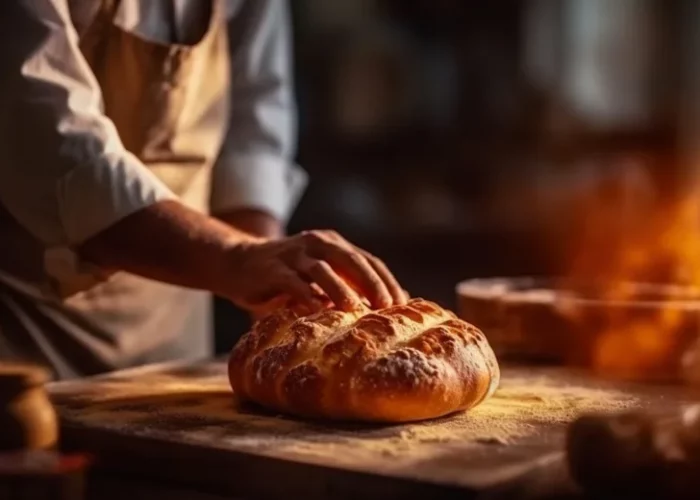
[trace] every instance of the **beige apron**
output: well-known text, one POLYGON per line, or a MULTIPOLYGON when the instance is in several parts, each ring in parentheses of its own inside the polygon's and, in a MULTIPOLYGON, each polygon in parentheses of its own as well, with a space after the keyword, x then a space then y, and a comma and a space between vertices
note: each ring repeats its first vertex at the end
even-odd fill
MULTIPOLYGON (((166 44, 143 39, 118 27, 114 22, 119 1, 103 0, 90 26, 81 35, 81 48, 102 89, 106 115, 112 119, 126 148, 138 157, 188 205, 203 212, 208 210, 210 173, 226 131, 229 106, 229 64, 227 26, 222 0, 211 0, 209 25, 201 39, 193 45, 166 44)), ((120 274, 88 291, 59 304, 30 298, 0 284, 0 349, 50 365, 59 377, 79 376, 139 364, 177 358, 196 358, 211 354, 211 307, 209 294, 170 286, 126 274, 120 274)))

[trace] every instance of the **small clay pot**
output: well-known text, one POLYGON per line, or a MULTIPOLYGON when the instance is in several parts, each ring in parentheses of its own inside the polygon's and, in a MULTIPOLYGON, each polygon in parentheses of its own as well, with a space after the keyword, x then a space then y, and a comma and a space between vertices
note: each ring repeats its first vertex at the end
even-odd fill
POLYGON ((48 373, 39 367, 16 364, 0 364, 0 452, 27 450, 50 450, 56 446, 58 438, 58 420, 56 412, 50 401, 44 385, 49 379, 48 373))

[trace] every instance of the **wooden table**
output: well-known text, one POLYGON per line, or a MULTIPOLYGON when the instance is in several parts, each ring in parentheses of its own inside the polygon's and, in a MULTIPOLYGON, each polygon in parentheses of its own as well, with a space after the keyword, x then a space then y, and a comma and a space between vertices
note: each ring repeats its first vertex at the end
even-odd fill
MULTIPOLYGON (((679 388, 612 383, 561 368, 504 367, 501 387, 494 397, 470 412, 429 422, 394 426, 375 426, 301 421, 271 414, 238 402, 229 389, 223 362, 205 362, 191 365, 176 364, 152 366, 84 380, 60 382, 49 387, 61 417, 63 442, 67 448, 90 451, 97 457, 100 498, 132 483, 136 490, 167 488, 164 498, 193 498, 196 491, 203 499, 242 498, 271 498, 338 499, 515 498, 577 495, 563 463, 562 442, 567 422, 586 411, 615 411, 635 407, 658 409, 694 400, 694 395, 679 388)), ((129 493, 131 499, 158 497, 151 492, 142 497, 129 493)))

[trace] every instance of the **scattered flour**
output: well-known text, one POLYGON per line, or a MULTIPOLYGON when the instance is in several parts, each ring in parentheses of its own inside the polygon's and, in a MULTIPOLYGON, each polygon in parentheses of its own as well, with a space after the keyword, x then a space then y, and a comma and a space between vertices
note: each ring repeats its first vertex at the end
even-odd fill
POLYGON ((58 387, 53 396, 63 417, 72 422, 129 432, 195 442, 218 448, 243 449, 289 458, 300 457, 336 463, 369 463, 389 457, 398 463, 418 461, 443 453, 446 449, 508 444, 520 439, 559 429, 583 412, 614 412, 634 406, 639 402, 632 394, 611 390, 586 388, 579 384, 556 383, 551 377, 540 377, 519 373, 504 374, 500 388, 494 396, 470 411, 434 421, 396 426, 371 426, 355 424, 323 424, 286 418, 239 406, 230 392, 225 373, 183 379, 165 372, 121 379, 108 378, 58 387))

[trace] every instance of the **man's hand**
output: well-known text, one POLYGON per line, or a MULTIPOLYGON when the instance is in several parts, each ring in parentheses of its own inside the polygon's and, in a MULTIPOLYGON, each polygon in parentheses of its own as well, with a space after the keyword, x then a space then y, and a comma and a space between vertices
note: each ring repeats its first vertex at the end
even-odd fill
POLYGON ((338 307, 346 310, 358 307, 364 296, 374 308, 404 303, 407 297, 394 277, 380 260, 351 244, 332 231, 313 231, 275 240, 256 237, 191 209, 176 201, 163 201, 131 214, 82 244, 78 250, 85 259, 108 271, 125 271, 148 278, 185 287, 208 290, 254 312, 269 300, 287 297, 311 310, 320 306, 319 301, 330 300, 338 307))
POLYGON ((322 305, 324 301, 329 299, 340 309, 351 310, 361 307, 364 296, 375 309, 405 303, 407 295, 383 262, 376 257, 356 247, 332 231, 310 231, 275 241, 244 243, 233 247, 231 262, 233 268, 228 279, 233 280, 229 297, 234 303, 253 311, 261 305, 280 296, 290 296, 294 301, 314 308, 322 305))

